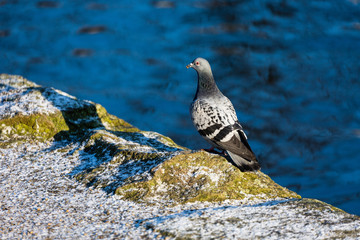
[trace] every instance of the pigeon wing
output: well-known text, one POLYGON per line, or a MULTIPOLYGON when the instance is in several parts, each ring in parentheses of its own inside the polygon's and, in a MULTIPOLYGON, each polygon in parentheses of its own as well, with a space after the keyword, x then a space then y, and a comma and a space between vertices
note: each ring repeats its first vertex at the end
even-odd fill
POLYGON ((235 129, 230 132, 229 132, 227 137, 222 139, 213 139, 217 142, 214 142, 223 149, 231 152, 241 157, 250 162, 252 161, 256 161, 256 157, 249 145, 247 139, 246 135, 242 129, 236 129, 235 127, 235 129))

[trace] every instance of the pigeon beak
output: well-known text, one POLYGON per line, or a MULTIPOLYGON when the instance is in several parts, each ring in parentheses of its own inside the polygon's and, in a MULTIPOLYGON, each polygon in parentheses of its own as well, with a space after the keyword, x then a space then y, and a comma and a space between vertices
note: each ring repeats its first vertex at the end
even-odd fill
POLYGON ((191 63, 186 66, 187 70, 188 68, 192 68, 194 64, 192 63, 191 63))

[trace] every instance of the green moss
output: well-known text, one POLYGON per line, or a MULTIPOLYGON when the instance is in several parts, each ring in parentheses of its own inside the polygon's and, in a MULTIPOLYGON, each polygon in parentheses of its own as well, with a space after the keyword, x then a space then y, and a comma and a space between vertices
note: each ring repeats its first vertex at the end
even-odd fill
POLYGON ((96 110, 96 112, 103 125, 104 125, 106 129, 113 131, 130 132, 140 132, 140 130, 125 121, 124 120, 117 117, 108 113, 104 107, 99 104, 95 104, 96 110))
POLYGON ((236 168, 228 163, 223 157, 202 152, 183 154, 176 156, 160 165, 155 172, 153 177, 150 181, 133 183, 120 187, 116 190, 116 194, 122 195, 126 199, 137 201, 141 200, 150 201, 156 198, 182 203, 200 201, 217 202, 229 199, 236 199, 240 200, 245 198, 256 199, 295 198, 300 198, 300 196, 289 190, 280 186, 274 182, 266 175, 260 172, 241 172, 236 168))
POLYGON ((19 114, 11 118, 5 119, 0 119, 0 138, 5 141, 0 144, 0 146, 5 145, 8 140, 15 141, 20 141, 24 140, 35 139, 39 141, 45 141, 50 139, 57 133, 61 131, 65 131, 69 129, 64 118, 60 111, 55 113, 47 115, 45 114, 23 115, 19 114))

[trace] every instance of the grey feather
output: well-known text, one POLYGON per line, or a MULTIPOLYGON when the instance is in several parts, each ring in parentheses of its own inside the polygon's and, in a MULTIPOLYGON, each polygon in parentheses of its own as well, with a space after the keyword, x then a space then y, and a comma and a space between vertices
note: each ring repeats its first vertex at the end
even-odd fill
POLYGON ((229 160, 242 171, 255 171, 260 169, 260 166, 247 140, 247 137, 242 127, 237 118, 235 110, 229 99, 221 93, 217 86, 213 77, 210 65, 204 58, 197 58, 187 66, 196 69, 198 76, 198 84, 195 96, 190 108, 191 117, 194 125, 202 137, 213 146, 219 149, 227 151, 230 158, 229 160))

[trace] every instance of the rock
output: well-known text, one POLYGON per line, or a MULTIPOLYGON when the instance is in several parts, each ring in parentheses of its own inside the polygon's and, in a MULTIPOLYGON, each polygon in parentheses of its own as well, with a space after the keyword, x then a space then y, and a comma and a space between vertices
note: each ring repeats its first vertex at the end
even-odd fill
POLYGON ((262 238, 266 237, 287 238, 301 237, 342 238, 360 236, 360 218, 316 200, 301 199, 299 195, 277 184, 262 172, 243 173, 220 156, 201 151, 192 151, 176 144, 169 138, 155 132, 143 131, 108 113, 101 105, 88 101, 80 100, 56 89, 40 86, 21 77, 3 74, 0 77, 0 180, 2 184, 0 188, 0 218, 2 222, 0 229, 0 238, 51 238, 55 237, 68 238, 98 238, 102 237, 111 238, 167 237, 182 238, 262 238))
MULTIPOLYGON (((0 126, 2 147, 14 142, 51 141, 58 148, 70 143, 81 143, 77 150, 81 153, 80 158, 87 157, 69 174, 88 186, 100 187, 109 193, 115 193, 120 195, 125 199, 146 202, 159 201, 181 203, 200 201, 215 202, 233 199, 270 200, 280 198, 301 198, 297 194, 274 183, 269 177, 262 173, 242 173, 222 157, 204 152, 182 152, 186 149, 177 145, 170 139, 157 133, 141 131, 122 120, 107 113, 103 107, 92 102, 79 100, 65 93, 55 89, 42 87, 20 77, 22 85, 12 76, 2 75, 3 84, 7 86, 3 94, 5 99, 0 126)), ((75 154, 74 150, 69 154, 75 154)))
POLYGON ((21 141, 46 141, 56 137, 66 132, 71 133, 72 135, 90 131, 97 128, 106 128, 113 131, 137 132, 141 131, 126 122, 107 113, 105 109, 100 105, 87 101, 81 101, 61 91, 51 88, 42 87, 21 77, 13 76, 2 74, 0 76, 2 88, 2 103, 0 107, 0 129, 1 133, 0 138, 4 147, 8 142, 21 141))
POLYGON ((301 199, 303 200, 285 201, 276 201, 253 205, 234 206, 232 205, 199 209, 193 209, 181 212, 149 219, 145 219, 137 222, 140 225, 158 232, 163 236, 179 239, 198 239, 202 238, 209 239, 288 239, 356 239, 360 236, 359 229, 359 217, 347 214, 342 211, 322 202, 312 199, 301 199))
POLYGON ((156 202, 165 200, 169 202, 183 203, 200 201, 213 202, 219 202, 232 199, 241 200, 269 200, 283 198, 301 198, 297 194, 275 183, 266 175, 260 172, 240 172, 240 170, 233 166, 222 157, 204 152, 185 152, 175 156, 159 165, 153 171, 153 176, 150 180, 143 182, 137 182, 125 185, 116 189, 116 193, 123 196, 127 199, 138 201, 156 202))

